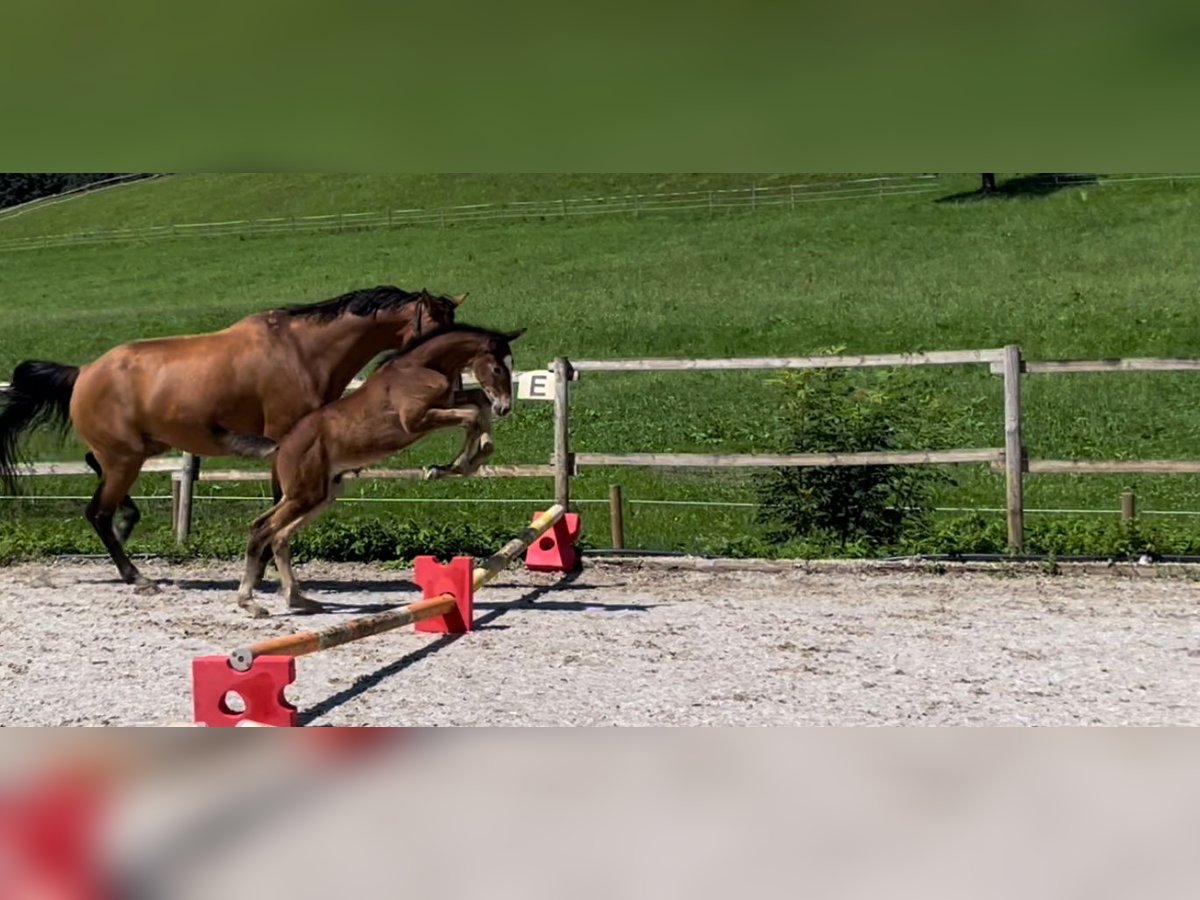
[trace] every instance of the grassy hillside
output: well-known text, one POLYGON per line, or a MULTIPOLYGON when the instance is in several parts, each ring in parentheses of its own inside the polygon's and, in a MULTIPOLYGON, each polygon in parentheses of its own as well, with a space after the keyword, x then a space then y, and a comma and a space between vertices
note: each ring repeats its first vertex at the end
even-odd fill
POLYGON ((401 175, 277 174, 175 175, 28 210, 15 217, 0 210, 0 239, 182 223, 215 222, 261 218, 378 211, 390 209, 436 208, 460 205, 695 190, 710 190, 804 183, 842 177, 805 174, 656 174, 401 175))
MULTIPOLYGON (((1066 190, 1036 198, 947 205, 928 195, 707 215, 498 224, 337 234, 188 240, 0 254, 0 373, 29 356, 81 363, 130 338, 214 329, 257 309, 378 283, 472 293, 462 317, 483 325, 530 328, 518 348, 518 367, 538 367, 557 354, 586 357, 801 354, 839 345, 854 353, 990 347, 1019 342, 1029 358, 1197 354, 1198 212, 1200 185, 1155 183, 1066 190)), ((109 227, 136 214, 144 224, 286 212, 308 214, 338 209, 462 202, 749 183, 749 176, 490 176, 486 178, 271 176, 187 176, 131 187, 43 211, 58 217, 53 228, 109 227)), ((770 451, 779 441, 769 373, 600 377, 579 382, 573 434, 580 451, 770 451)), ((1136 375, 1026 379, 1030 454, 1045 457, 1195 457, 1200 441, 1193 377, 1136 375)), ((951 446, 1002 446, 999 383, 978 370, 934 370, 919 375, 951 446)), ((1057 508, 1112 507, 1125 486, 1136 487, 1145 509, 1200 509, 1200 487, 1194 478, 1085 478, 1031 477, 1026 505, 1057 508)), ((699 548, 741 534, 750 524, 745 509, 640 506, 628 528, 630 541, 643 546, 699 548)), ((747 500, 746 478, 627 471, 592 474, 578 482, 579 497, 601 499, 610 480, 620 480, 633 499, 747 500)), ((549 407, 525 403, 500 431, 499 462, 541 462, 549 456, 549 407)), ((472 482, 437 486, 378 485, 363 489, 373 496, 532 498, 548 494, 549 484, 472 482)), ((413 515, 512 524, 512 509, 492 506, 387 507, 347 504, 340 515, 413 515)), ((983 469, 959 469, 959 484, 941 498, 947 506, 1001 506, 1003 482, 983 469)), ((203 504, 198 518, 242 524, 256 504, 203 504)), ((4 501, 4 514, 74 518, 78 504, 32 508, 4 501)), ((451 439, 443 439, 408 457, 422 461, 447 455, 451 439)), ((0 224, 0 237, 35 225, 32 216, 0 224)), ((55 494, 84 489, 79 481, 35 486, 55 494)), ((947 192, 975 185, 970 176, 948 185, 947 192)), ((45 445, 39 456, 78 455, 45 445)))

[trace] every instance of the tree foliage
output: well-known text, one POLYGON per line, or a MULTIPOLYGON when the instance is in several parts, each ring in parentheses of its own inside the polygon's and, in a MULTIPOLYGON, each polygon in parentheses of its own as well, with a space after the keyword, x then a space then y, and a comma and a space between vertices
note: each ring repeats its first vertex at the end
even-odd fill
POLYGON ((114 176, 110 173, 0 173, 0 209, 57 194, 114 176))
MULTIPOLYGON (((913 466, 856 466, 812 468, 778 468, 756 480, 760 522, 767 526, 770 539, 780 544, 803 539, 845 547, 855 543, 868 550, 897 544, 906 526, 929 513, 936 489, 949 481, 943 470, 913 466)), ((788 451, 796 453, 858 452, 915 449, 929 436, 921 392, 912 390, 906 375, 899 372, 820 369, 784 373, 778 380, 784 391, 780 411, 786 423, 788 451)))

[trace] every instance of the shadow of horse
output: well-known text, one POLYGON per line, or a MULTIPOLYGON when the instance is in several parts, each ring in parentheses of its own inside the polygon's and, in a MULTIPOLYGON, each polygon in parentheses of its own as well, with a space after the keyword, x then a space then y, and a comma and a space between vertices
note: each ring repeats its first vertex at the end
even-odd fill
MULTIPOLYGON (((331 580, 315 579, 306 583, 314 589, 330 593, 378 593, 419 592, 419 588, 408 579, 399 578, 394 580, 378 579, 331 580)), ((234 592, 239 588, 240 580, 236 577, 224 578, 194 579, 159 579, 162 583, 186 590, 234 592)), ((265 594, 278 593, 278 582, 266 582, 259 590, 265 594)))
POLYGON ((994 189, 979 188, 975 190, 951 195, 936 199, 936 203, 959 203, 998 199, 1013 199, 1042 197, 1067 189, 1098 184, 1097 175, 1082 173, 1039 173, 1014 177, 996 185, 994 189))

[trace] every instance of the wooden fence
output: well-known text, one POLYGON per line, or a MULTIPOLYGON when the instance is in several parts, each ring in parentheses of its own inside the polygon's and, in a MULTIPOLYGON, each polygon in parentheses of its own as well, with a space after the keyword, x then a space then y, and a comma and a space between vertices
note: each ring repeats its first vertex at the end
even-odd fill
MULTIPOLYGON (((554 360, 548 368, 554 379, 554 452, 549 464, 484 467, 476 477, 554 478, 555 502, 569 509, 572 479, 581 469, 626 466, 676 468, 744 468, 908 465, 986 464, 1005 477, 1009 551, 1024 550, 1024 477, 1028 474, 1200 474, 1200 460, 1055 460, 1027 458, 1022 437, 1021 383, 1024 376, 1109 372, 1200 372, 1200 359, 1135 358, 1096 360, 1024 361, 1018 345, 1005 348, 899 354, 719 359, 554 360), (571 384, 579 379, 607 373, 719 371, 985 365, 1003 381, 1003 416, 996 447, 841 453, 789 454, 572 453, 570 435, 571 384)), ((173 504, 177 537, 183 542, 191 531, 193 487, 197 481, 267 481, 270 473, 262 470, 205 471, 187 456, 149 461, 146 471, 173 471, 173 504)), ((34 465, 30 475, 63 475, 92 474, 82 463, 50 463, 34 465)), ((365 469, 357 477, 372 479, 416 479, 422 477, 421 469, 365 469)))
POLYGON ((114 228, 63 234, 35 235, 0 238, 0 251, 187 238, 303 234, 400 228, 412 226, 448 226, 480 223, 608 216, 642 216, 683 212, 716 215, 729 211, 796 207, 807 203, 891 197, 939 192, 945 189, 937 175, 909 174, 782 185, 767 184, 736 188, 503 202, 432 208, 373 210, 297 216, 289 215, 211 222, 192 222, 114 228))

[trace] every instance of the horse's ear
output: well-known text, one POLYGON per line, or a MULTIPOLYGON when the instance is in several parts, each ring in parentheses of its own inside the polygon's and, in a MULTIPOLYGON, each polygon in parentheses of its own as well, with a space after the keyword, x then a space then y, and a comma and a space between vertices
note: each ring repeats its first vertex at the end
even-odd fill
POLYGON ((527 328, 522 328, 506 334, 505 338, 508 343, 512 343, 520 337, 526 332, 527 328))
POLYGON ((457 307, 461 305, 469 295, 469 292, 465 292, 461 294, 454 296, 451 298, 455 306, 457 307))

